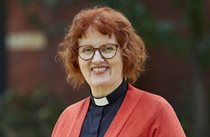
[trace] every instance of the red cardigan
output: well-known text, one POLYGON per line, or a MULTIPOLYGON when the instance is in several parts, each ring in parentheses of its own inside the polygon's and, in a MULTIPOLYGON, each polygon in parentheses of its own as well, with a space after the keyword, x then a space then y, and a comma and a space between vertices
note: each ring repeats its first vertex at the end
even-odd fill
MULTIPOLYGON (((174 111, 167 101, 161 97, 138 89, 129 84, 127 93, 124 100, 112 122, 106 132, 105 137, 185 137, 185 134, 174 111)), ((59 118, 53 130, 52 137, 79 137, 81 128, 87 112, 89 107, 90 97, 89 97, 77 103, 70 106, 66 109, 64 111, 59 118)))

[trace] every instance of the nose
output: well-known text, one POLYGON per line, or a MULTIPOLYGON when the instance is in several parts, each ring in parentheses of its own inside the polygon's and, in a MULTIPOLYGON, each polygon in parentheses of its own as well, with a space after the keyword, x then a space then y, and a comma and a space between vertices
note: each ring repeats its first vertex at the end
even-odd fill
POLYGON ((102 56, 98 50, 97 51, 96 49, 95 54, 93 57, 92 62, 95 63, 99 63, 104 61, 103 57, 102 56))

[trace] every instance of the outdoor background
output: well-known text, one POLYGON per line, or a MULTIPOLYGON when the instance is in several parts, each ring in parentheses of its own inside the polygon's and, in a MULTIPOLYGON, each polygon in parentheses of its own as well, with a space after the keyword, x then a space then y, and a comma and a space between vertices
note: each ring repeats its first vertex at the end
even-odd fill
POLYGON ((50 136, 53 127, 59 115, 67 106, 80 100, 88 96, 89 88, 86 84, 80 90, 74 90, 66 81, 65 71, 59 62, 55 60, 58 43, 61 42, 66 33, 74 15, 79 11, 85 8, 89 8, 95 6, 109 6, 118 10, 125 14, 132 23, 138 34, 144 39, 149 55, 146 72, 140 77, 135 86, 139 88, 162 96, 172 105, 185 131, 187 137, 206 137, 210 136, 210 106, 210 42, 210 0, 97 0, 1 0, 0 3, 0 91, 0 137, 45 137, 50 136))

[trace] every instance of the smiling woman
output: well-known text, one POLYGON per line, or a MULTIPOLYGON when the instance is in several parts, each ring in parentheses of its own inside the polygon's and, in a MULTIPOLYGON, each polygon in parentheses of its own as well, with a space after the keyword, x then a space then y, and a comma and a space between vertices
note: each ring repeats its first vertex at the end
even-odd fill
MULTIPOLYGON (((68 33, 64 39, 64 40, 60 45, 59 56, 63 62, 67 71, 68 76, 67 79, 74 87, 80 87, 84 83, 84 79, 79 68, 78 59, 78 48, 82 43, 78 44, 78 43, 82 37, 85 38, 86 36, 87 30, 90 31, 92 26, 92 29, 96 29, 99 33, 104 35, 108 38, 115 37, 117 42, 111 44, 118 44, 122 51, 123 69, 123 75, 127 78, 129 82, 134 83, 137 79, 140 73, 144 71, 144 65, 146 58, 146 52, 143 40, 135 33, 135 31, 126 17, 119 12, 113 10, 109 8, 93 8, 95 9, 81 11, 81 13, 77 14, 74 19, 68 33)), ((97 42, 97 38, 93 41, 97 42)), ((90 39, 86 39, 87 43, 90 39)), ((104 44, 108 44, 107 40, 104 44)), ((97 46, 96 44, 91 46, 97 46)))
POLYGON ((138 77, 144 70, 144 65, 146 58, 146 51, 144 43, 140 36, 137 35, 131 24, 126 17, 119 12, 107 7, 97 7, 81 11, 74 18, 68 33, 60 45, 59 56, 63 62, 67 72, 69 82, 75 87, 79 87, 86 81, 90 87, 90 97, 70 106, 62 113, 55 126, 51 137, 104 137, 155 137, 185 137, 184 133, 177 117, 173 109, 167 101, 161 97, 136 88, 131 85, 136 81, 138 77))
MULTIPOLYGON (((103 97, 109 94, 115 89, 119 86, 123 79, 123 75, 122 71, 123 71, 122 57, 120 48, 118 46, 118 51, 115 46, 113 46, 113 51, 111 52, 104 52, 104 50, 95 50, 92 55, 92 59, 90 58, 92 60, 85 60, 82 58, 78 58, 79 64, 80 69, 87 83, 90 85, 93 96, 99 98, 103 97), (110 58, 107 58, 102 55, 108 55, 106 56, 110 58)), ((95 48, 104 49, 104 45, 109 46, 110 49, 110 45, 106 45, 106 44, 111 43, 111 45, 118 45, 118 44, 114 34, 110 37, 107 35, 102 34, 99 32, 94 28, 90 26, 86 31, 84 35, 86 36, 81 38, 80 37, 78 44, 81 48, 85 46, 83 45, 94 45, 95 48)))

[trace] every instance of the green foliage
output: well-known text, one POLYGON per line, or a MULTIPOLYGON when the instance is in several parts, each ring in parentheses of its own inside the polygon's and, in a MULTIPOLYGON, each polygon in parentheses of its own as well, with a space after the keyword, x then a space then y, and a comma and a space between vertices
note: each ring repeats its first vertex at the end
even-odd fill
POLYGON ((42 5, 43 6, 48 9, 54 10, 64 6, 66 5, 73 4, 77 1, 74 0, 20 0, 21 5, 25 7, 33 4, 37 4, 37 3, 42 5))
POLYGON ((134 27, 142 38, 143 38, 147 46, 152 47, 163 46, 169 49, 174 53, 178 55, 186 58, 192 55, 191 50, 193 50, 194 41, 197 39, 202 42, 195 45, 196 46, 197 54, 199 54, 198 59, 201 66, 210 66, 210 57, 209 59, 210 43, 208 42, 208 36, 210 35, 210 31, 204 28, 204 24, 207 20, 204 19, 204 15, 203 2, 202 0, 190 0, 186 2, 178 0, 170 0, 170 8, 174 9, 174 11, 179 10, 183 11, 183 13, 180 17, 180 20, 168 19, 158 19, 153 15, 152 15, 144 1, 134 0, 128 0, 130 1, 122 0, 114 0, 116 1, 111 0, 101 1, 93 0, 96 5, 100 5, 109 6, 120 11, 125 14, 132 23, 134 27), (184 37, 178 30, 183 29, 179 27, 184 25, 185 29, 189 29, 189 34, 185 34, 184 37))
POLYGON ((27 95, 21 95, 16 91, 7 91, 4 95, 0 96, 0 136, 3 137, 45 137, 50 136, 54 125, 57 119, 61 112, 64 108, 64 102, 63 102, 57 97, 42 89, 39 89, 27 95))

